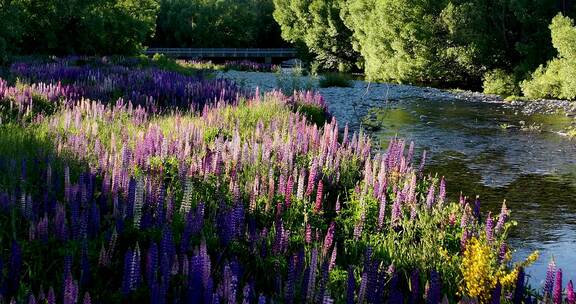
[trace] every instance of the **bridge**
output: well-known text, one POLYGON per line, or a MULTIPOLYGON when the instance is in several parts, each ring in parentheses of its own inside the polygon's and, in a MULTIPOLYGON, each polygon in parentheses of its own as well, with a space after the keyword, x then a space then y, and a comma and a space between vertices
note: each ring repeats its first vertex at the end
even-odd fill
POLYGON ((272 62, 272 58, 295 58, 297 53, 296 49, 290 48, 149 48, 144 51, 145 55, 163 54, 170 57, 181 58, 248 58, 252 59, 257 58, 264 58, 267 63, 272 62))

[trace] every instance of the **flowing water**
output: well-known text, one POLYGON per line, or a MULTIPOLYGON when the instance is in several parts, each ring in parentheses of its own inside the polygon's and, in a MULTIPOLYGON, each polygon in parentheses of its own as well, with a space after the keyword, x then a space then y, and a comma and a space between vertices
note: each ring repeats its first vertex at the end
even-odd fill
MULTIPOLYGON (((354 131, 362 125, 373 137, 378 145, 385 149, 389 139, 395 136, 414 141, 418 151, 428 150, 429 159, 426 171, 432 173, 436 172, 447 179, 447 191, 456 200, 460 192, 469 197, 480 196, 483 211, 498 213, 505 198, 512 217, 518 224, 511 232, 511 245, 516 251, 514 255, 516 259, 523 259, 535 250, 541 251, 540 259, 528 269, 531 286, 541 288, 548 263, 552 257, 563 270, 567 279, 576 280, 576 142, 556 133, 569 127, 573 120, 563 115, 523 115, 519 109, 506 104, 467 101, 458 99, 449 92, 428 88, 355 81, 352 88, 317 88, 324 97, 330 110, 342 125, 348 123, 354 131)), ((271 91, 277 84, 276 75, 268 73, 230 72, 224 76, 253 87, 271 91)))
POLYGON ((576 141, 556 134, 571 124, 571 119, 561 115, 535 115, 529 116, 518 113, 518 109, 503 104, 460 101, 406 99, 386 103, 384 107, 371 109, 363 121, 366 129, 371 132, 377 144, 384 148, 390 138, 396 136, 414 141, 419 150, 428 149, 429 160, 427 170, 445 176, 448 190, 455 200, 460 192, 470 197, 480 196, 483 211, 499 212, 503 200, 505 198, 513 220, 518 222, 511 235, 511 245, 516 251, 516 259, 524 258, 534 250, 541 251, 540 260, 529 268, 530 282, 534 287, 540 287, 544 279, 547 265, 552 257, 569 279, 576 280, 576 141))

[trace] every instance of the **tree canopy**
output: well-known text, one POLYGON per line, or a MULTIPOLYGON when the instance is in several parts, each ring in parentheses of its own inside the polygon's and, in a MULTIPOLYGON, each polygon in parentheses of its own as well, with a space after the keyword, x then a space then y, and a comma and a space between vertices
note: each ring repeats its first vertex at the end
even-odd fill
POLYGON ((156 28, 156 34, 150 42, 152 46, 173 47, 277 47, 285 44, 280 37, 280 29, 271 16, 274 9, 272 0, 166 0, 162 0, 156 28))

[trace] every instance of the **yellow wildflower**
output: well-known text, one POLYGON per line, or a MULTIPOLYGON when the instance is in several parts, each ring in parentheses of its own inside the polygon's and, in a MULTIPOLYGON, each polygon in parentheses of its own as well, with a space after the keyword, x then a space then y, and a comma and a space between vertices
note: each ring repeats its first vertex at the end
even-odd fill
POLYGON ((497 280, 496 271, 493 265, 494 258, 490 246, 482 243, 475 238, 472 238, 468 244, 465 251, 461 266, 461 270, 464 278, 464 283, 461 287, 462 294, 467 295, 472 298, 478 298, 482 302, 488 302, 491 296, 490 292, 495 287, 497 280))

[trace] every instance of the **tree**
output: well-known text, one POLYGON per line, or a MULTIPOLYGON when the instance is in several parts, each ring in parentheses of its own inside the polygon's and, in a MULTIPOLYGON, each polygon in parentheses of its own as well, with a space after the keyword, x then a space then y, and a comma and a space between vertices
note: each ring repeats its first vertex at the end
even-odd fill
POLYGON ((332 69, 347 70, 358 61, 358 54, 352 49, 352 33, 346 26, 341 17, 341 12, 346 4, 344 0, 274 0, 275 7, 274 18, 280 26, 282 31, 282 37, 289 42, 307 46, 308 51, 314 55, 314 59, 325 69, 332 69))
POLYGON ((23 29, 22 30, 21 17, 22 9, 19 2, 15 2, 10 0, 0 0, 0 64, 4 63, 8 59, 8 55, 15 50, 14 46, 18 43, 21 38, 23 29))
POLYGON ((273 6, 272 0, 197 0, 193 1, 187 0, 163 0, 158 18, 155 38, 151 40, 151 45, 165 47, 276 47, 282 45, 279 28, 272 18, 273 6))
POLYGON ((551 98, 576 99, 576 27, 574 27, 574 21, 562 14, 558 14, 552 21, 550 25, 551 36, 553 45, 558 53, 557 57, 548 62, 546 66, 542 65, 536 69, 529 80, 524 81, 521 85, 523 93, 528 97, 533 98, 551 98))
POLYGON ((55 0, 13 0, 12 5, 17 2, 21 20, 27 21, 21 23, 21 36, 16 45, 16 52, 27 54, 54 54, 58 55, 73 54, 133 54, 142 47, 142 43, 153 33, 158 7, 158 0, 69 0, 65 1, 55 0))

